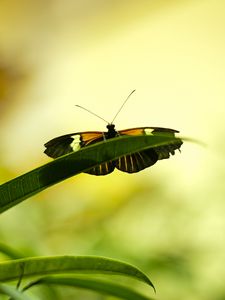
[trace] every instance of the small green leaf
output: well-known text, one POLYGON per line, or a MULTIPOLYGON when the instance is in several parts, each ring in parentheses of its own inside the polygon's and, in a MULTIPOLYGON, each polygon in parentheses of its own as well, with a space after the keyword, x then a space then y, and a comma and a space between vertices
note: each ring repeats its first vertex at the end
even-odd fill
POLYGON ((0 252, 12 259, 16 259, 25 257, 25 255, 24 255, 15 249, 11 247, 4 243, 1 243, 0 241, 0 252))
POLYGON ((107 258, 94 256, 52 256, 50 257, 39 257, 19 259, 11 261, 1 262, 0 265, 0 281, 8 281, 17 279, 21 277, 29 277, 41 275, 54 274, 62 274, 75 273, 84 274, 88 273, 95 274, 113 274, 127 276, 132 277, 146 283, 155 289, 152 283, 148 277, 141 271, 135 267, 129 264, 119 261, 107 258))
POLYGON ((5 284, 0 283, 0 293, 3 294, 4 294, 10 297, 11 299, 16 300, 29 300, 28 296, 25 295, 20 292, 13 287, 5 284))
POLYGON ((48 277, 44 277, 37 280, 29 284, 23 289, 24 291, 31 287, 35 285, 43 284, 52 285, 60 285, 92 290, 93 291, 112 296, 127 300, 152 300, 152 298, 148 298, 133 290, 120 284, 116 283, 108 282, 104 280, 87 278, 71 277, 50 276, 48 277))
POLYGON ((137 152, 154 147, 173 144, 182 144, 182 141, 178 138, 166 135, 156 135, 146 136, 123 136, 116 138, 110 139, 106 141, 97 143, 93 145, 85 147, 78 151, 63 156, 47 164, 18 177, 0 186, 0 212, 2 212, 45 189, 55 184, 72 176, 87 170, 100 164, 101 163, 109 161, 125 155, 137 152))

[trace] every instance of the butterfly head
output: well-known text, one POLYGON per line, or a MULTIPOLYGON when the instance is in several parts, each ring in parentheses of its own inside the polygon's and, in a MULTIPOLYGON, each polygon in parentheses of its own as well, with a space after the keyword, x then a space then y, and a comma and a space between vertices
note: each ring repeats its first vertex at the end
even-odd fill
POLYGON ((112 138, 118 136, 118 133, 115 129, 115 125, 111 123, 110 123, 105 127, 108 129, 107 138, 112 138))
POLYGON ((115 125, 110 123, 105 127, 109 130, 115 130, 115 125))

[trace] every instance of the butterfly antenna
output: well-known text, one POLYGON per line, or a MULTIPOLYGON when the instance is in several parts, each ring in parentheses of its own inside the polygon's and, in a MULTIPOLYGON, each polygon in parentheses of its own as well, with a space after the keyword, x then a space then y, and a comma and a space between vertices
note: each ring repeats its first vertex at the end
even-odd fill
POLYGON ((110 123, 103 118, 89 110, 79 105, 74 105, 84 110, 97 117, 102 120, 108 124, 110 123))
POLYGON ((133 90, 128 96, 123 103, 120 108, 117 112, 113 119, 111 123, 112 124, 122 109, 130 97, 136 90, 133 90))

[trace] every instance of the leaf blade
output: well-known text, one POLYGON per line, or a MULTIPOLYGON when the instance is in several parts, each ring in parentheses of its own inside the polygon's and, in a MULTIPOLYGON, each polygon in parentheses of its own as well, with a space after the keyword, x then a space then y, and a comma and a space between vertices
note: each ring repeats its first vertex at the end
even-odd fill
POLYGON ((28 296, 25 295, 20 292, 13 287, 5 284, 0 283, 0 293, 4 294, 8 296, 12 299, 17 300, 29 300, 28 296))
POLYGON ((77 273, 84 274, 88 273, 95 274, 110 274, 121 275, 125 276, 132 277, 145 283, 151 286, 155 290, 154 286, 149 278, 141 271, 137 268, 127 263, 112 259, 103 257, 91 256, 52 256, 48 257, 38 257, 18 259, 12 261, 0 262, 0 281, 4 282, 6 281, 15 280, 21 277, 28 277, 52 274, 60 274, 77 273))
POLYGON ((52 285, 58 285, 74 287, 91 290, 92 291, 111 296, 118 297, 125 300, 152 300, 152 298, 145 297, 145 296, 133 290, 128 287, 122 286, 121 284, 110 282, 103 280, 86 278, 72 277, 59 277, 61 276, 54 277, 44 277, 32 282, 25 287, 24 291, 35 285, 43 284, 52 285))

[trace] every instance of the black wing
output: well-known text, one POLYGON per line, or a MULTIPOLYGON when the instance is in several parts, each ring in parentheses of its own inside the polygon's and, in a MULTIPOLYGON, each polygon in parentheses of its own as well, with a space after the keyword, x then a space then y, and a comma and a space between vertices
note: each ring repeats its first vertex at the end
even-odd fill
POLYGON ((44 152, 44 153, 53 158, 56 158, 69 153, 77 151, 81 148, 90 144, 98 142, 103 140, 103 133, 101 132, 95 131, 91 131, 89 132, 81 132, 69 134, 58 137, 55 138, 51 140, 44 145, 46 148, 44 152))
MULTIPOLYGON (((160 146, 141 151, 136 153, 120 157, 115 163, 116 168, 122 171, 129 173, 133 173, 138 172, 142 170, 155 164, 158 160, 170 158, 170 154, 174 155, 176 149, 180 149, 183 142, 179 139, 177 139, 176 142, 170 143, 167 145, 160 146)), ((130 135, 134 136, 139 135, 149 135, 149 134, 153 135, 160 134, 170 136, 175 136, 175 133, 178 133, 178 131, 173 129, 157 127, 141 127, 137 128, 126 129, 119 131, 119 135, 130 135)))
MULTIPOLYGON (((69 153, 77 151, 81 148, 86 146, 92 144, 102 141, 104 138, 104 133, 97 131, 91 131, 89 132, 82 132, 64 135, 53 139, 48 142, 44 145, 46 148, 44 153, 53 158, 56 158, 69 153)), ((107 162, 99 165, 85 172, 90 174, 97 175, 105 175, 111 173, 115 168, 115 164, 111 162, 107 162)))

